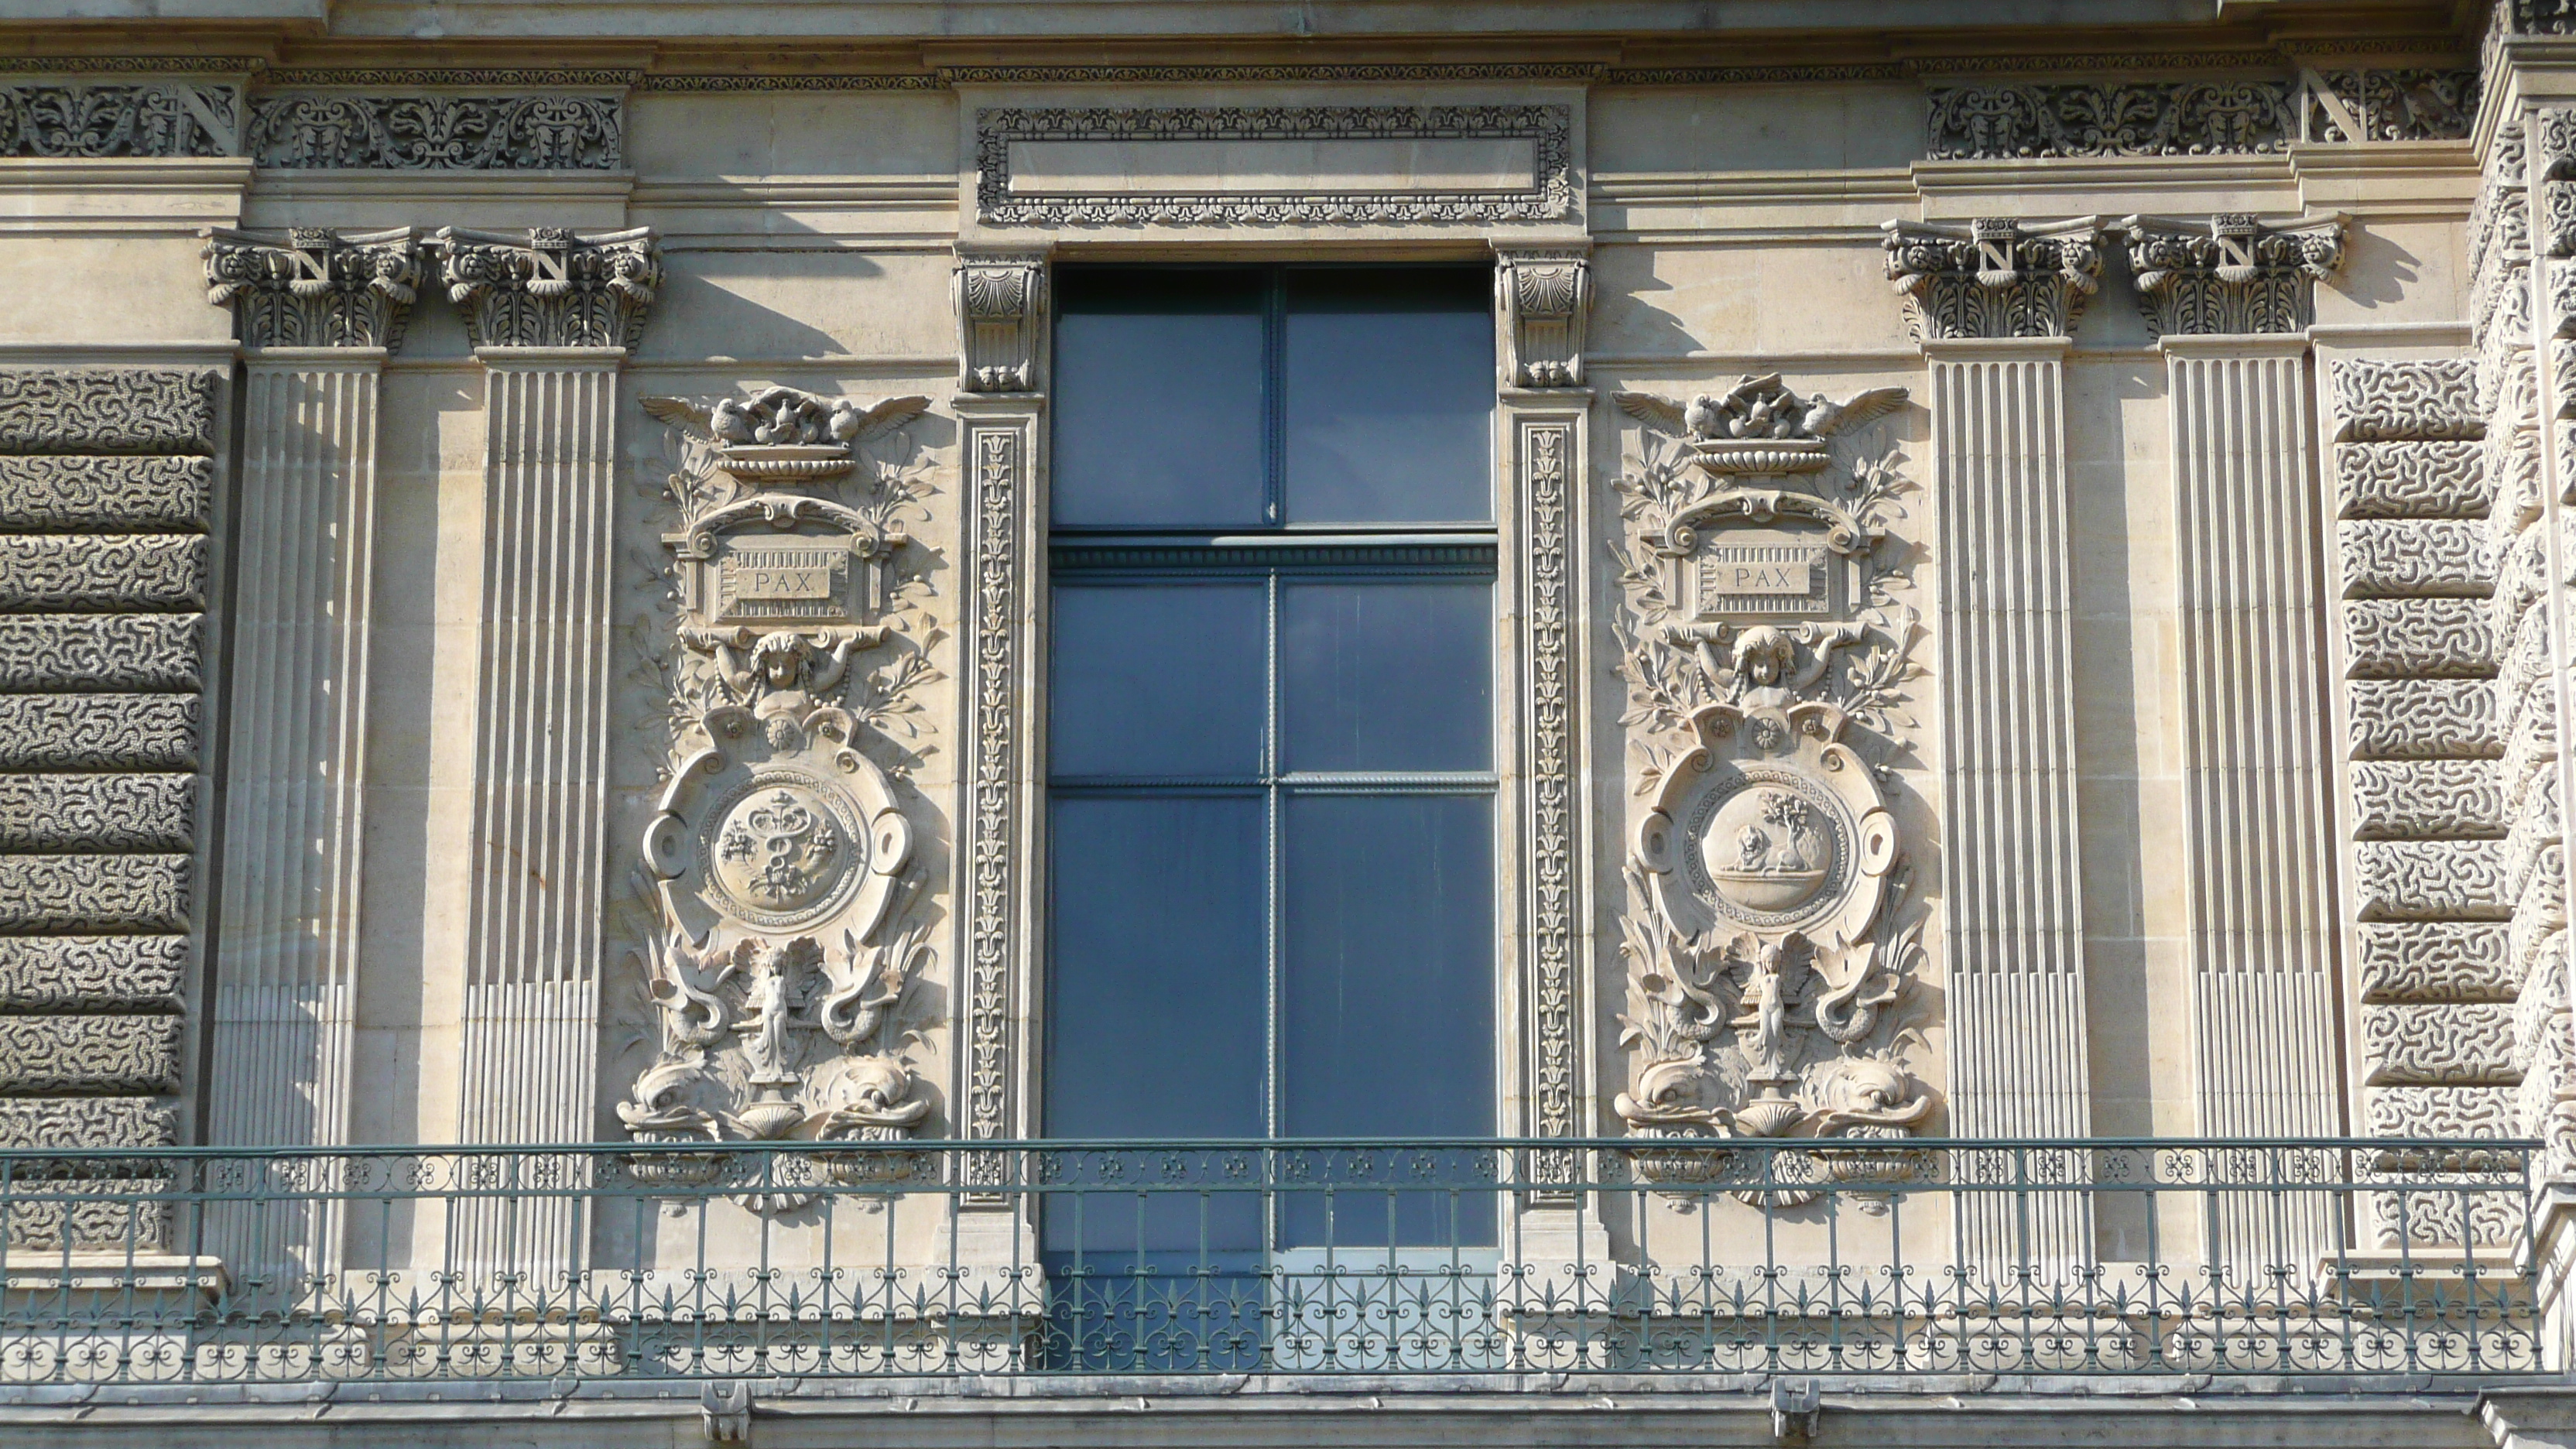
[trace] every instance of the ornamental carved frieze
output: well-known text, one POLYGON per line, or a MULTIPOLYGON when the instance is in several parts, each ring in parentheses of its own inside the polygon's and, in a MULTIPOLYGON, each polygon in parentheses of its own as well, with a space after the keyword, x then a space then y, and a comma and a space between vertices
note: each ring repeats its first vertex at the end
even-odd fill
POLYGON ((615 96, 548 93, 502 95, 324 90, 261 95, 253 99, 245 149, 258 166, 273 169, 361 169, 427 171, 553 170, 618 170, 622 165, 622 105, 615 96))
POLYGON ((224 157, 241 152, 243 89, 237 82, 162 81, 142 82, 47 79, 0 82, 0 155, 70 159, 224 157))
POLYGON ((2099 227, 2090 217, 2036 226, 2005 218, 1981 218, 1965 223, 1888 222, 1884 224, 1887 277, 1905 301, 1918 337, 1924 340, 2061 337, 2067 335, 2086 300, 2099 290, 2101 240, 2099 227))
POLYGON ((1588 252, 1576 249, 1497 247, 1497 313, 1502 320, 1506 349, 1505 384, 1521 388, 1580 387, 1584 381, 1583 357, 1591 287, 1588 252))
MULTIPOLYGON (((1837 443, 1904 403, 1903 389, 1875 389, 1840 402, 1797 394, 1773 374, 1686 401, 1621 392, 1621 408, 1646 425, 1646 445, 1620 484, 1625 537, 1614 549, 1625 601, 1618 625, 1632 776, 1643 805, 1627 842, 1628 905, 1620 923, 1628 986, 1621 1042, 1630 1052, 1629 1086, 1613 1103, 1631 1136, 1668 1144, 1639 1152, 1640 1169, 1657 1182, 1725 1182, 1734 1166, 1719 1141, 1742 1138, 1895 1143, 1913 1135, 1935 1112, 1933 1093, 1908 1070, 1903 1053, 1919 1039, 1902 1024, 1925 951, 1884 758, 1903 747, 1899 706, 1919 628, 1888 593, 1900 547, 1883 527, 1904 487, 1892 452, 1853 459, 1837 443)), ((1919 1164, 1901 1147, 1784 1153, 1770 1168, 1852 1188, 1911 1175, 1919 1164)))
POLYGON ((203 254, 210 304, 235 310, 243 343, 254 348, 301 346, 398 348, 421 279, 419 250, 412 227, 382 231, 343 234, 320 228, 292 228, 280 239, 263 240, 237 231, 209 229, 203 254))
POLYGON ((518 236, 443 227, 434 238, 443 286, 465 321, 476 347, 635 347, 663 274, 651 227, 604 233, 579 233, 565 228, 536 228, 518 236))
MULTIPOLYGON (((670 425, 678 456, 668 487, 679 525, 664 536, 676 610, 663 671, 670 684, 671 741, 662 790, 640 849, 656 922, 641 957, 660 1045, 616 1111, 637 1141, 889 1141, 908 1137, 934 1110, 904 1058, 907 992, 932 962, 924 926, 900 926, 917 833, 900 780, 916 691, 931 679, 918 575, 902 566, 920 485, 861 446, 922 412, 925 397, 867 403, 774 386, 745 399, 644 398, 644 408, 670 425)), ((799 1170, 842 1178, 912 1169, 908 1158, 837 1156, 820 1146, 799 1170)), ((746 1201, 765 1212, 796 1207, 803 1195, 783 1190, 746 1201)))
POLYGON ((2313 320, 2313 285, 2332 276, 2344 260, 2343 219, 2339 214, 2270 226, 2247 214, 2221 214, 2204 221, 2132 215, 2118 223, 2143 316, 2157 336, 2298 333, 2313 320))

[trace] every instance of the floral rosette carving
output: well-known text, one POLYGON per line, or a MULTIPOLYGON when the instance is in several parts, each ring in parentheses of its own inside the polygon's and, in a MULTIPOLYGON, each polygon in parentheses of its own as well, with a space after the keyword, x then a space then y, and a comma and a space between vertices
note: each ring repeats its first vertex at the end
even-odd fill
MULTIPOLYGON (((900 927, 915 831, 901 788, 914 761, 918 690, 936 677, 925 652, 938 633, 920 607, 927 585, 904 563, 924 487, 901 425, 928 403, 911 396, 870 404, 775 386, 746 398, 644 398, 643 407, 669 425, 674 457, 665 501, 677 516, 658 564, 673 604, 666 644, 650 661, 668 686, 672 734, 663 787, 642 841, 640 884, 654 924, 637 959, 657 1030, 654 1055, 616 1112, 639 1142, 797 1141, 817 1146, 787 1170, 847 1182, 896 1181, 920 1169, 912 1154, 832 1149, 828 1143, 886 1143, 909 1138, 935 1110, 906 1056, 921 1038, 901 1027, 911 989, 936 963, 923 926, 900 927)), ((787 1184, 740 1198, 759 1212, 792 1211, 811 1197, 787 1184)), ((687 1174, 692 1159, 654 1158, 649 1171, 687 1174)))
POLYGON ((1835 1186, 1854 1190, 1915 1174, 1918 1156, 1898 1146, 1933 1115, 1936 1100, 1904 1065, 1920 1036, 1901 1021, 1925 956, 1885 760, 1904 749, 1903 685, 1916 675, 1917 616, 1892 598, 1902 551, 1883 524, 1901 515, 1896 451, 1847 461, 1836 442, 1904 404, 1902 389, 1875 389, 1841 402, 1800 395, 1771 374, 1686 401, 1622 392, 1621 408, 1646 425, 1646 441, 1619 484, 1625 538, 1612 546, 1625 603, 1617 623, 1632 774, 1644 806, 1629 836, 1621 951, 1629 986, 1620 1042, 1630 1053, 1630 1083, 1613 1104, 1632 1136, 1662 1144, 1635 1154, 1643 1175, 1672 1185, 1723 1183, 1766 1172, 1772 1183, 1737 1195, 1792 1206, 1835 1186), (1721 1141, 1797 1139, 1815 1145, 1742 1162, 1721 1141))

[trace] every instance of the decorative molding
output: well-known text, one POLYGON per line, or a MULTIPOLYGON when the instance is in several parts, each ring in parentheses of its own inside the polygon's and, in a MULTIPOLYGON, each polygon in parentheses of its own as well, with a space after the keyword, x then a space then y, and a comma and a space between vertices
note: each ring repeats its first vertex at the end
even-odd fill
POLYGON ((1165 84, 1262 84, 1279 83, 1508 81, 1586 83, 1600 79, 1611 69, 1602 62, 1458 62, 1454 63, 1380 63, 1232 65, 1027 65, 939 66, 935 77, 941 85, 1165 84))
POLYGON ((662 282, 662 269, 652 227, 584 234, 561 228, 535 228, 522 237, 442 227, 432 240, 449 300, 459 309, 475 347, 636 348, 648 310, 662 282))
POLYGON ((608 68, 378 68, 270 67, 259 73, 257 83, 263 91, 353 87, 371 87, 407 90, 488 88, 498 90, 554 91, 573 89, 621 90, 635 85, 646 78, 641 70, 608 68))
MULTIPOLYGON (((1523 669, 1515 734, 1521 754, 1521 913, 1527 948, 1521 1029, 1528 1062, 1531 1137, 1579 1138, 1590 1133, 1583 1076, 1587 994, 1580 976, 1585 867, 1575 847, 1583 815, 1580 671, 1576 664, 1576 513, 1580 498, 1584 435, 1579 415, 1512 413, 1519 539, 1517 652, 1523 669)), ((1579 1182, 1583 1172, 1570 1154, 1553 1154, 1538 1167, 1541 1182, 1579 1182)), ((1579 343, 1580 319, 1571 324, 1579 343)))
MULTIPOLYGON (((959 1023, 963 1110, 956 1134, 973 1141, 1006 1140, 1015 1126, 1018 985, 1029 946, 1023 925, 1031 832, 1025 799, 1032 743, 1021 701, 1030 697, 1029 589, 1035 555, 1029 537, 1038 520, 1031 494, 1034 411, 967 415, 960 432, 968 490, 965 512, 966 571, 974 594, 960 651, 965 662, 963 739, 971 757, 964 772, 964 816, 960 828, 963 1008, 959 1023)), ((976 1157, 966 1164, 971 1185, 1006 1182, 1009 1164, 998 1157, 976 1157)))
POLYGON ((1588 248, 1523 248, 1497 244, 1496 284, 1500 330, 1505 343, 1504 386, 1520 388, 1563 388, 1584 386, 1584 343, 1592 296, 1588 248))
POLYGON ((2279 225, 2265 224, 2248 214, 2219 214, 2203 222, 2133 215, 2119 222, 2143 315, 2153 336, 2299 333, 2313 320, 2312 285, 2333 275, 2344 259, 2343 216, 2337 214, 2279 225))
POLYGON ((1903 62, 1858 62, 1843 64, 1813 65, 1640 67, 1609 67, 1600 74, 1596 84, 1626 86, 1689 86, 1749 84, 1809 84, 1901 80, 1913 74, 1914 66, 1903 62))
POLYGON ((961 342, 960 389, 972 393, 1028 393, 1040 390, 1043 362, 1048 350, 1050 304, 1047 253, 1043 250, 992 250, 960 246, 952 275, 952 291, 961 342))
POLYGON ((599 83, 571 80, 548 84, 547 90, 517 95, 463 95, 432 91, 262 93, 252 98, 245 152, 262 168, 424 171, 617 171, 623 169, 623 104, 614 96, 567 94, 555 87, 599 83))
POLYGON ((233 81, 136 82, 85 80, 0 82, 0 156, 96 159, 134 157, 169 158, 241 156, 244 87, 233 81))
POLYGON ((1920 340, 2059 337, 2067 335, 2085 300, 2099 289, 2101 231, 2090 217, 2037 226, 2001 218, 1982 218, 1966 223, 1927 223, 1896 220, 1883 224, 1887 277, 1908 305, 1909 317, 1920 340))
POLYGON ((1497 223, 1563 220, 1575 216, 1580 199, 1573 171, 1573 108, 1566 105, 1493 104, 1485 105, 982 109, 976 111, 977 218, 986 225, 1061 228, 1089 226, 1497 223), (1014 151, 1023 144, 1097 142, 1126 147, 1167 143, 1365 142, 1396 141, 1425 145, 1481 141, 1523 141, 1530 147, 1531 173, 1527 184, 1458 190, 1407 189, 1390 173, 1392 189, 1301 191, 1085 189, 1024 193, 1016 187, 1014 151))
POLYGON ((367 233, 336 233, 324 228, 292 228, 278 246, 237 231, 210 228, 203 252, 210 304, 236 310, 241 341, 248 347, 366 347, 398 352, 409 310, 422 280, 414 228, 405 227, 367 233))

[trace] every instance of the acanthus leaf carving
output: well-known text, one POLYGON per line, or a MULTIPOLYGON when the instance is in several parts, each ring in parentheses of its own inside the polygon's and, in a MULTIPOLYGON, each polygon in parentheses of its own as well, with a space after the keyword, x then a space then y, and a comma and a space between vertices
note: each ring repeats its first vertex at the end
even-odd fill
POLYGON ((149 82, 31 81, 0 82, 0 155, 66 158, 151 157, 228 157, 241 153, 243 89, 237 82, 149 82))
POLYGON ((622 168, 622 105, 615 96, 562 94, 470 95, 333 90, 258 95, 252 102, 245 149, 261 167, 273 169, 363 169, 404 171, 615 170, 622 168))
POLYGON ((1886 276, 1905 300, 1918 336, 1923 339, 2063 337, 2068 334, 2085 301, 2100 289, 2101 231, 2091 217, 2035 226, 2005 218, 1982 218, 1966 223, 1885 222, 1886 276))
POLYGON ((662 266, 651 227, 585 234, 562 228, 536 228, 517 236, 442 227, 433 239, 447 296, 463 317, 475 347, 635 347, 662 280, 662 266))
POLYGON ((2220 214, 2198 223, 2135 214, 2119 222, 2142 314, 2156 336, 2283 333, 2301 332, 2312 320, 2312 285, 2331 277, 2343 262, 2343 217, 2339 214, 2273 226, 2246 214, 2220 214))
POLYGON ((228 229, 208 229, 203 253, 210 305, 235 309, 243 342, 250 347, 318 346, 399 349, 410 306, 421 282, 418 245, 412 227, 345 235, 321 228, 290 228, 281 245, 228 229))

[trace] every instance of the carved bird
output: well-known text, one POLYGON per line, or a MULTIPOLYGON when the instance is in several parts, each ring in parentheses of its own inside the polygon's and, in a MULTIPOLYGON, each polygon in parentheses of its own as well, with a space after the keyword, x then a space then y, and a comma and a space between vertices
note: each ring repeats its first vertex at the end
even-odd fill
POLYGON ((1902 386, 1865 390, 1840 404, 1820 398, 1808 405, 1805 417, 1806 430, 1812 437, 1823 438, 1845 429, 1858 427, 1901 406, 1906 401, 1907 391, 1902 386))
POLYGON ((1715 399, 1708 395, 1702 394, 1694 397, 1684 414, 1684 420, 1690 437, 1714 437, 1723 425, 1723 415, 1715 399))
POLYGON ((1713 405, 1704 397, 1695 401, 1689 411, 1678 401, 1649 393, 1622 391, 1614 394, 1615 401, 1623 411, 1642 422, 1665 431, 1687 435, 1692 429, 1689 413, 1706 406, 1713 417, 1713 405))
POLYGON ((836 440, 850 442, 880 428, 897 425, 919 415, 929 407, 930 399, 925 396, 906 396, 883 400, 863 412, 852 399, 842 399, 836 402, 829 421, 829 431, 836 440))

